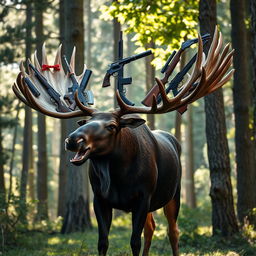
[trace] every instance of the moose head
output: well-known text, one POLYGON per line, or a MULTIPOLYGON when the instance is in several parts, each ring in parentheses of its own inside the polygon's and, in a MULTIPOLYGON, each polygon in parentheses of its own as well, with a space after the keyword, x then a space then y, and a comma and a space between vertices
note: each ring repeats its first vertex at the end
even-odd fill
MULTIPOLYGON (((141 234, 144 227, 144 248, 143 255, 148 255, 150 245, 155 226, 151 212, 162 207, 168 220, 169 237, 174 255, 178 256, 178 232, 176 222, 179 210, 180 200, 180 180, 181 176, 180 151, 179 143, 171 134, 161 131, 150 131, 143 120, 137 114, 162 114, 179 109, 213 92, 223 86, 231 77, 234 70, 227 72, 232 63, 233 50, 229 52, 229 45, 226 45, 222 51, 222 35, 216 31, 207 58, 204 57, 202 39, 198 37, 198 50, 195 64, 192 73, 184 84, 180 86, 177 94, 173 98, 168 97, 162 81, 156 78, 162 101, 158 104, 157 95, 152 95, 152 102, 151 107, 126 105, 117 90, 115 94, 119 107, 110 112, 103 112, 82 103, 77 91, 73 94, 76 110, 70 109, 69 102, 64 101, 64 95, 68 93, 70 78, 64 72, 62 68, 58 71, 41 71, 45 79, 50 81, 55 92, 51 91, 52 101, 35 74, 29 66, 29 74, 25 72, 23 65, 14 85, 13 90, 17 97, 27 105, 44 114, 56 118, 67 119, 77 117, 84 117, 78 122, 79 127, 69 135, 65 142, 66 149, 75 152, 75 156, 70 161, 77 166, 83 164, 87 159, 91 160, 92 165, 89 172, 90 180, 94 193, 94 208, 99 227, 98 251, 100 255, 106 255, 108 247, 108 235, 112 217, 112 209, 117 208, 125 211, 132 212, 133 229, 130 243, 134 256, 139 256, 141 244, 141 234), (33 93, 28 87, 29 80, 36 88, 37 93, 33 93)), ((59 48, 54 64, 62 66, 59 48)), ((38 70, 42 70, 35 53, 34 64, 38 70)), ((74 59, 75 51, 73 51, 70 65, 74 70, 74 59)), ((43 63, 48 64, 44 48, 43 50, 43 63)), ((81 75, 76 77, 78 82, 82 80, 85 70, 81 75)))

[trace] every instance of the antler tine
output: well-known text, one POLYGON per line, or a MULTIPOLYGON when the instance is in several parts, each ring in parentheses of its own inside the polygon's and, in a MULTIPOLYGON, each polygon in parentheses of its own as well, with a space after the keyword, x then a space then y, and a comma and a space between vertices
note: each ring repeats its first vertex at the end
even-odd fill
POLYGON ((32 107, 25 98, 26 97, 23 97, 21 92, 19 90, 15 82, 12 87, 12 89, 18 99, 20 100, 25 104, 33 108, 33 105, 32 107))
POLYGON ((78 107, 84 114, 85 115, 93 116, 92 115, 94 114, 92 113, 98 112, 98 110, 93 108, 88 107, 82 104, 80 100, 79 101, 78 93, 76 90, 75 95, 75 101, 78 107))
POLYGON ((47 56, 46 51, 45 43, 43 43, 42 50, 42 62, 43 64, 47 64, 48 66, 48 60, 47 56))
POLYGON ((54 62, 54 65, 59 64, 62 66, 61 55, 62 44, 61 43, 57 51, 54 62))
POLYGON ((35 66, 39 71, 41 69, 41 65, 39 63, 37 55, 37 51, 35 51, 34 54, 34 62, 35 66))
POLYGON ((73 71, 74 69, 75 71, 75 59, 76 47, 73 47, 72 55, 71 56, 70 61, 70 65, 73 71))

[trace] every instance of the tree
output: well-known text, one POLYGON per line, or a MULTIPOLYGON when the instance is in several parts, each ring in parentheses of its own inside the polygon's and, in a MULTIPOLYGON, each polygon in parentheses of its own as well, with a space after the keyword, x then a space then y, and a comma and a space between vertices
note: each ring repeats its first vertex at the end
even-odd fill
MULTIPOLYGON (((46 134, 46 119, 44 115, 38 112, 38 152, 37 175, 37 195, 38 199, 37 212, 37 220, 43 220, 48 219, 48 202, 47 204, 48 196, 48 187, 47 183, 48 169, 47 163, 48 163, 47 157, 46 134)), ((42 53, 42 45, 44 41, 43 26, 43 11, 46 6, 46 1, 34 1, 35 11, 35 22, 36 42, 37 56, 40 64, 43 64, 42 53)))
MULTIPOLYGON (((61 120, 61 132, 60 130, 61 135, 60 142, 61 140, 60 147, 60 157, 59 172, 58 193, 58 199, 57 216, 60 216, 65 217, 66 203, 67 181, 67 174, 68 162, 67 153, 65 149, 64 142, 65 138, 67 138, 67 120, 61 120)), ((63 50, 65 51, 65 17, 64 0, 60 0, 59 3, 59 25, 60 43, 62 43, 63 50)))
POLYGON ((185 128, 185 154, 186 154, 184 175, 185 181, 185 203, 191 208, 196 208, 196 197, 195 193, 194 172, 194 153, 193 132, 193 119, 192 115, 193 111, 193 105, 189 105, 188 108, 187 112, 185 114, 186 127, 185 128))
MULTIPOLYGON (((145 88, 147 92, 154 86, 155 82, 155 67, 150 63, 152 62, 154 58, 153 53, 152 55, 145 57, 145 63, 146 83, 146 88, 145 88)), ((155 128, 155 119, 154 115, 150 114, 151 115, 147 115, 147 124, 150 128, 152 130, 156 129, 155 128)), ((155 47, 155 45, 153 41, 152 41, 146 45, 145 48, 149 48, 154 49, 155 47)))
MULTIPOLYGON (((83 231, 87 228, 91 226, 89 210, 89 201, 88 194, 86 194, 86 185, 85 187, 86 176, 85 169, 83 165, 80 167, 71 166, 69 162, 68 172, 67 187, 66 211, 62 228, 61 233, 68 233, 78 231, 83 231)), ((71 56, 73 46, 75 45, 77 50, 77 55, 75 64, 76 68, 76 74, 81 73, 82 69, 84 65, 84 34, 83 11, 83 0, 73 1, 64 0, 64 11, 66 19, 65 28, 65 49, 67 56, 71 56)), ((71 133, 76 127, 76 123, 73 119, 68 122, 68 133, 71 133)), ((71 154, 69 153, 67 158, 71 159, 71 154)))
POLYGON ((230 5, 232 28, 231 34, 233 47, 236 51, 234 57, 234 67, 236 71, 234 75, 233 94, 235 121, 235 138, 236 152, 237 174, 237 190, 238 194, 237 207, 238 215, 240 222, 243 222, 245 218, 256 205, 255 184, 255 152, 254 141, 251 139, 253 135, 252 130, 250 127, 250 116, 251 100, 250 93, 251 95, 250 84, 248 75, 249 65, 249 58, 247 48, 247 33, 245 21, 245 12, 246 0, 238 1, 231 0, 230 5))
MULTIPOLYGON (((21 202, 26 203, 27 187, 28 175, 30 159, 30 147, 32 143, 31 141, 32 139, 32 112, 30 107, 26 106, 25 107, 25 121, 23 133, 23 142, 22 163, 21 179, 20 186, 20 196, 21 202)), ((32 8, 31 3, 32 2, 28 1, 25 3, 26 9, 26 29, 25 46, 26 44, 25 53, 26 59, 30 58, 31 56, 32 40, 31 42, 32 34, 32 8)), ((22 219, 25 219, 26 209, 24 212, 24 216, 22 216, 22 219)), ((24 209, 25 209, 25 204, 23 205, 24 209)))
MULTIPOLYGON (((213 235, 220 233, 224 236, 229 236, 237 232, 238 232, 238 227, 235 214, 233 200, 231 179, 230 176, 231 170, 229 156, 229 150, 226 135, 226 129, 224 108, 223 93, 221 88, 219 90, 205 97, 206 128, 206 132, 210 173, 211 186, 210 190, 210 194, 212 205, 212 217, 213 235)), ((216 0, 200 0, 199 7, 199 12, 200 30, 201 34, 209 33, 213 36, 215 27, 217 23, 216 8, 216 0)), ((208 52, 209 48, 205 50, 208 52)))
MULTIPOLYGON (((255 152, 256 150, 256 67, 255 69, 256 65, 256 2, 252 0, 250 1, 250 5, 251 25, 251 39, 252 43, 251 47, 252 55, 252 67, 255 67, 252 69, 253 83, 253 127, 254 147, 255 152)), ((256 171, 254 171, 254 176, 253 180, 255 180, 256 178, 256 171)), ((254 154, 255 156, 255 160, 256 158, 256 154, 254 154)))

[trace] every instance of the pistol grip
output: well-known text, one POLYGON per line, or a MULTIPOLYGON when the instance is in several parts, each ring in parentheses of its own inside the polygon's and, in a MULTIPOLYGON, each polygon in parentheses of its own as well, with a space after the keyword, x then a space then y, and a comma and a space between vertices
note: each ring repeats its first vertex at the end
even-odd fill
POLYGON ((108 73, 106 73, 104 77, 102 87, 106 87, 110 86, 110 74, 108 73))

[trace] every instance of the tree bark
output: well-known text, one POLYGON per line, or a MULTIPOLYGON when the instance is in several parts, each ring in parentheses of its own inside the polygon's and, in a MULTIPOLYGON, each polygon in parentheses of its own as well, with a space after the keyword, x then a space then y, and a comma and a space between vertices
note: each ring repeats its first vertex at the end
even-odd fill
MULTIPOLYGON (((61 233, 69 233, 79 231, 83 231, 87 228, 91 227, 91 224, 89 210, 89 197, 86 193, 86 177, 85 166, 83 165, 79 167, 69 164, 68 170, 67 189, 67 199, 65 215, 61 233)), ((82 71, 84 63, 84 34, 83 11, 83 0, 72 1, 64 0, 64 10, 66 19, 65 30, 65 43, 67 56, 71 56, 72 49, 75 44, 77 51, 75 67, 76 65, 76 73, 80 74, 82 71)), ((70 133, 77 128, 75 120, 70 120, 67 125, 68 133, 70 133)), ((73 153, 68 153, 68 159, 72 159, 73 153)))
POLYGON ((92 17, 91 4, 91 0, 87 0, 86 3, 87 22, 87 39, 86 56, 86 60, 87 68, 89 69, 91 68, 92 60, 91 48, 92 46, 91 42, 92 38, 92 17))
POLYGON ((252 0, 250 0, 250 7, 251 25, 251 34, 252 44, 251 48, 252 56, 252 61, 253 73, 252 71, 253 79, 253 114, 254 124, 253 128, 254 136, 254 141, 256 141, 256 1, 252 0))
MULTIPOLYGON (((32 139, 32 111, 30 107, 26 106, 25 107, 25 117, 23 133, 23 141, 22 162, 22 166, 20 186, 20 200, 22 205, 23 211, 22 210, 21 220, 22 222, 26 222, 26 215, 27 211, 26 207, 27 187, 28 175, 30 159, 31 155, 29 154, 30 152, 29 148, 32 143, 31 141, 32 139)), ((32 44, 31 40, 32 36, 32 11, 31 2, 27 0, 26 5, 26 31, 25 46, 26 44, 25 55, 26 59, 30 58, 31 56, 31 50, 32 44)))
MULTIPOLYGON (((57 216, 61 216, 63 217, 65 216, 66 206, 66 202, 67 182, 67 178, 68 162, 67 153, 65 149, 65 146, 64 141, 68 134, 67 129, 67 120, 61 120, 61 127, 60 134, 61 132, 60 145, 60 155, 59 172, 58 193, 58 199, 57 216)), ((62 43, 62 48, 64 54, 66 48, 65 39, 65 15, 64 0, 60 0, 59 5, 59 25, 60 43, 62 43)))
MULTIPOLYGON (((253 66, 252 70, 253 86, 252 85, 253 91, 253 128, 254 148, 254 160, 256 164, 256 1, 254 0, 250 0, 250 6, 251 26, 251 52, 252 68, 253 66)), ((256 168, 254 168, 253 179, 255 182, 256 178, 256 168)), ((256 222, 255 217, 253 221, 255 226, 256 226, 256 222)), ((256 197, 255 193, 254 192, 254 197, 256 197)), ((256 199, 254 199, 255 200, 256 202, 256 199)))
MULTIPOLYGON (((153 65, 151 63, 154 58, 154 55, 152 54, 146 57, 145 58, 145 66, 146 78, 145 76, 146 84, 146 88, 145 88, 147 92, 154 86, 155 82, 155 69, 153 65)), ((153 114, 149 114, 146 118, 147 118, 147 124, 151 130, 154 130, 155 128, 155 117, 153 114)), ((155 48, 154 42, 150 42, 147 46, 146 44, 146 48, 155 48)))
MULTIPOLYGON (((230 176, 231 170, 230 166, 228 142, 226 136, 226 129, 224 107, 222 88, 214 93, 205 97, 206 127, 206 134, 208 150, 208 156, 210 171, 210 177, 211 183, 210 194, 212 205, 212 216, 213 236, 219 233, 223 236, 229 236, 237 232, 238 232, 238 227, 235 214, 233 200, 231 179, 230 176)), ((202 34, 209 33, 213 35, 215 27, 217 23, 216 6, 216 0, 200 0, 199 9, 200 30, 202 34)), ((208 52, 210 43, 205 51, 208 52)))
POLYGON ((63 217, 65 216, 66 204, 66 197, 67 181, 67 177, 68 161, 67 154, 64 145, 64 141, 67 137, 67 121, 65 120, 61 120, 61 137, 60 142, 61 140, 60 147, 60 155, 59 174, 58 193, 58 203, 57 216, 61 216, 63 217))
MULTIPOLYGON (((5 199, 6 195, 5 186, 4 169, 4 160, 1 156, 0 159, 0 200, 4 203, 0 205, 4 205, 6 200, 5 199)), ((3 142, 2 132, 2 128, 0 125, 0 152, 3 152, 3 145, 2 141, 3 142)))
MULTIPOLYGON (((119 56, 118 52, 119 46, 118 48, 119 38, 120 40, 121 25, 118 21, 117 18, 114 18, 113 21, 113 55, 114 61, 117 61, 119 56)), ((116 93, 118 80, 117 81, 117 77, 114 77, 114 94, 116 93)), ((114 98, 114 108, 117 108, 118 106, 117 101, 115 96, 114 98)), ((118 0, 113 0, 113 2, 116 2, 118 0)))
MULTIPOLYGON (((182 140, 181 135, 181 129, 182 119, 182 115, 177 111, 175 111, 175 136, 180 143, 181 143, 182 140)), ((187 55, 185 51, 181 56, 180 65, 180 69, 181 71, 184 67, 186 63, 186 55, 187 55)))
MULTIPOLYGON (((37 195, 38 199, 37 210, 37 220, 43 220, 48 219, 48 186, 47 182, 48 172, 47 148, 46 131, 46 119, 45 115, 38 112, 38 152, 37 175, 37 195)), ((42 64, 42 45, 44 41, 43 26, 43 11, 45 7, 45 2, 43 1, 39 2, 35 1, 35 21, 36 43, 37 55, 39 63, 42 64)))
POLYGON ((187 107, 189 108, 185 114, 186 123, 185 132, 185 155, 186 153, 185 160, 185 169, 184 173, 185 183, 185 203, 191 208, 196 208, 196 197, 195 193, 194 174, 194 158, 193 131, 193 121, 192 114, 193 106, 191 105, 187 107))
POLYGON ((245 20, 245 0, 238 1, 231 0, 230 4, 232 27, 232 45, 235 50, 234 59, 234 67, 236 71, 234 74, 233 95, 235 119, 235 134, 237 178, 237 190, 238 194, 237 207, 238 215, 240 222, 243 222, 245 217, 249 215, 250 211, 256 206, 255 185, 255 154, 254 141, 251 139, 253 135, 252 130, 250 127, 250 114, 251 100, 250 95, 251 93, 248 74, 249 66, 249 58, 247 50, 247 36, 245 20))
MULTIPOLYGON (((13 137, 12 149, 11 152, 11 156, 9 170, 9 183, 8 200, 8 204, 9 204, 11 197, 11 196, 13 192, 13 169, 15 153, 15 147, 17 138, 18 128, 18 124, 17 122, 14 128, 13 137)), ((20 103, 18 103, 17 107, 16 118, 17 121, 19 116, 20 110, 20 103)), ((2 152, 2 148, 1 143, 0 141, 0 152, 2 152)), ((1 184, 0 187, 1 189, 1 184)), ((1 135, 1 131, 0 133, 1 135)), ((8 208, 8 205, 7 206, 8 208)))

